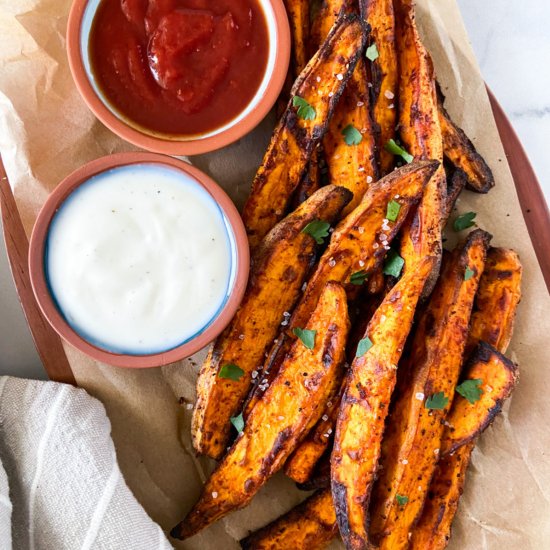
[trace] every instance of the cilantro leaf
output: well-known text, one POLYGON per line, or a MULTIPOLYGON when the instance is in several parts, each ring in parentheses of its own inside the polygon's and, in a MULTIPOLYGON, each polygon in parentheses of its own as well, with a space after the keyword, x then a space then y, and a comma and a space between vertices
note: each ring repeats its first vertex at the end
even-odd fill
POLYGON ((394 222, 396 221, 400 211, 401 207, 400 203, 394 200, 392 200, 388 203, 387 208, 386 218, 390 221, 394 222))
POLYGON ((297 107, 297 116, 305 120, 314 120, 316 116, 316 112, 314 108, 310 104, 308 101, 298 96, 294 96, 292 100, 293 107, 297 107))
POLYGON ((375 61, 379 56, 379 54, 376 43, 373 42, 370 46, 367 47, 366 52, 366 57, 371 61, 375 61))
POLYGON ((368 278, 368 274, 365 270, 361 270, 351 274, 350 279, 350 283, 359 286, 363 284, 368 278))
POLYGON ((414 157, 392 139, 390 139, 385 145, 385 150, 397 156, 401 156, 405 162, 410 163, 414 160, 414 157))
POLYGON ((363 138, 360 132, 352 124, 348 124, 341 132, 344 137, 344 141, 348 146, 360 144, 363 138))
POLYGON ((473 277, 474 273, 474 271, 468 267, 467 266, 465 272, 464 276, 464 280, 467 281, 473 277))
POLYGON ((230 363, 222 366, 218 374, 218 377, 224 379, 229 379, 234 381, 238 381, 244 374, 243 370, 235 364, 230 363))
POLYGON ((330 223, 320 220, 314 220, 305 226, 302 232, 308 234, 313 237, 318 244, 322 244, 325 238, 329 236, 330 223))
POLYGON ((448 403, 450 399, 445 396, 444 392, 438 392, 428 397, 425 403, 425 407, 428 409, 439 410, 443 409, 448 403))
POLYGON ((409 500, 408 496, 400 495, 401 494, 396 494, 396 500, 399 506, 403 506, 407 504, 409 500))
POLYGON ((402 271, 405 262, 403 258, 394 250, 391 248, 386 257, 383 269, 383 273, 395 277, 399 277, 402 271))
POLYGON ((372 347, 373 343, 368 336, 359 341, 356 352, 356 357, 361 357, 367 353, 372 347))
POLYGON ((317 331, 313 330, 303 329, 297 327, 293 329, 293 333, 300 339, 305 347, 311 350, 314 348, 315 343, 315 339, 317 331))
POLYGON ((483 381, 482 379, 469 379, 464 381, 456 387, 456 391, 462 396, 467 399, 470 404, 473 404, 479 400, 483 392, 483 391, 480 387, 483 381))
POLYGON ((474 212, 468 212, 459 216, 454 220, 453 227, 454 231, 459 232, 463 230, 474 226, 475 224, 473 220, 475 219, 477 214, 474 212))
POLYGON ((242 412, 240 414, 234 417, 231 417, 230 420, 231 423, 235 428, 239 434, 243 431, 245 424, 242 412))

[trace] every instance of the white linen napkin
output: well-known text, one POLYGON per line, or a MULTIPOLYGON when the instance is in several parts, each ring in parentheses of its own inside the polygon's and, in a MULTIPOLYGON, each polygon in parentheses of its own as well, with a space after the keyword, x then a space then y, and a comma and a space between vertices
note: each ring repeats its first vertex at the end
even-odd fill
POLYGON ((128 488, 118 467, 114 446, 110 436, 111 427, 103 405, 84 391, 65 384, 24 380, 10 377, 0 377, 0 549, 5 550, 15 549, 44 550, 106 549, 111 550, 151 550, 172 548, 160 527, 152 521, 128 488))

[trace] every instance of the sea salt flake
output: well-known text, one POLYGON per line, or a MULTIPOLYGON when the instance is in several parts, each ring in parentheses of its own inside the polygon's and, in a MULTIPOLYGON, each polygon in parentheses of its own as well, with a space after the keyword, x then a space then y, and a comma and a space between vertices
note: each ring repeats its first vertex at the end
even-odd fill
POLYGON ((218 496, 218 492, 214 491, 212 493, 211 492, 212 498, 216 499, 218 496))
POLYGON ((393 99, 395 96, 396 95, 389 90, 386 90, 384 93, 385 97, 389 99, 393 99))
POLYGON ((336 76, 336 78, 340 81, 344 80, 343 79, 343 75, 340 73, 339 72, 336 76))
POLYGON ((415 394, 415 398, 420 401, 423 401, 425 396, 424 393, 420 392, 418 392, 415 394))

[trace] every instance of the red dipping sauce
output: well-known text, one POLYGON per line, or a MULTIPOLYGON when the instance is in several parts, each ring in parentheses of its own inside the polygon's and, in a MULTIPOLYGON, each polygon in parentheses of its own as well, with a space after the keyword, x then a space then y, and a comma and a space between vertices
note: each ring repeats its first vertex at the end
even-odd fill
POLYGON ((153 133, 180 135, 205 134, 222 127, 240 114, 253 99, 263 79, 267 65, 269 45, 268 30, 264 14, 257 0, 102 0, 96 12, 90 36, 89 49, 93 73, 101 90, 114 109, 124 118, 153 133))

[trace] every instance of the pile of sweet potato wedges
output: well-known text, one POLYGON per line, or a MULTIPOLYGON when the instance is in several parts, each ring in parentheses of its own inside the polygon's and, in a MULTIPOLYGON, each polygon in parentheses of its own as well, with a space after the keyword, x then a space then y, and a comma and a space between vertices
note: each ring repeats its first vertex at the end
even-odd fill
POLYGON ((325 0, 315 11, 308 0, 286 0, 293 38, 293 57, 288 81, 295 80, 280 99, 282 114, 242 212, 253 257, 246 295, 232 322, 214 343, 200 371, 192 429, 195 450, 219 461, 196 504, 171 535, 186 539, 231 512, 248 504, 273 474, 282 469, 304 489, 316 489, 302 504, 241 542, 248 549, 321 549, 339 535, 348 549, 441 549, 447 545, 473 447, 479 435, 492 421, 518 380, 517 366, 503 355, 510 341, 520 293, 521 265, 514 251, 490 246, 491 235, 476 227, 451 251, 443 250, 443 230, 460 232, 474 225, 472 212, 451 220, 456 199, 464 188, 486 194, 494 184, 490 168, 444 109, 431 60, 418 34, 412 0, 325 0))

